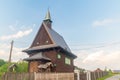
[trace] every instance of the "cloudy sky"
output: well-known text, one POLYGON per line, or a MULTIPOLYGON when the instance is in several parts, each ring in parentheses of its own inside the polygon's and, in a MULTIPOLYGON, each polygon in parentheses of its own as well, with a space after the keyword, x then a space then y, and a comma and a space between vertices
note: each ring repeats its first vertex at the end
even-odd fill
POLYGON ((12 61, 17 61, 26 57, 28 56, 26 54, 21 52, 23 50, 29 47, 31 44, 43 20, 48 9, 49 8, 50 10, 53 23, 52 24, 53 29, 55 30, 62 35, 71 49, 72 52, 78 56, 78 57, 75 61, 75 65, 89 70, 93 70, 99 67, 99 68, 103 69, 106 67, 112 69, 120 69, 120 57, 119 59, 120 53, 120 5, 120 0, 70 0, 68 1, 62 0, 13 0, 0 0, 0 28, 1 26, 0 33, 0 58, 3 59, 7 61, 9 56, 10 44, 12 40, 14 40, 14 44, 12 57, 12 61))

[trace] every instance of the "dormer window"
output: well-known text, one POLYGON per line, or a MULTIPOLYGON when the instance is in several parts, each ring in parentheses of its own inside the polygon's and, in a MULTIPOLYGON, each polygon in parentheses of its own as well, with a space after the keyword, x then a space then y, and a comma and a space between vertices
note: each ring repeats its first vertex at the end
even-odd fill
POLYGON ((39 45, 39 42, 37 42, 37 45, 39 45))

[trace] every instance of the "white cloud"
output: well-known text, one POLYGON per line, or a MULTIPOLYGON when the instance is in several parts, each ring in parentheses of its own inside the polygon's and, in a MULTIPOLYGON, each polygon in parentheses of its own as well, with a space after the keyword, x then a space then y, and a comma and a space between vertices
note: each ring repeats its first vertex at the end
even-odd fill
POLYGON ((75 65, 79 67, 84 68, 88 70, 95 70, 96 68, 100 68, 104 70, 106 66, 107 67, 110 69, 120 69, 120 61, 119 63, 120 59, 119 57, 120 55, 120 51, 119 49, 120 45, 118 46, 114 47, 116 46, 114 46, 103 48, 98 49, 94 50, 83 50, 85 51, 81 50, 82 51, 78 50, 80 51, 74 51, 74 52, 77 56, 79 58, 75 59, 75 65))
POLYGON ((102 26, 108 24, 113 23, 113 20, 111 19, 105 19, 101 21, 95 21, 93 22, 93 26, 102 26))
POLYGON ((101 20, 97 20, 92 23, 92 26, 96 27, 99 26, 110 26, 114 24, 120 24, 120 19, 105 19, 101 20))
MULTIPOLYGON (((35 28, 36 24, 32 24, 31 26, 26 26, 28 27, 31 27, 33 30, 35 28)), ((26 27, 25 25, 21 25, 23 26, 20 26, 21 31, 22 30, 26 29, 26 27)))
POLYGON ((25 53, 21 51, 28 48, 19 48, 15 47, 13 48, 12 61, 17 61, 21 59, 23 59, 27 57, 29 56, 25 53))
POLYGON ((8 26, 10 30, 15 31, 16 30, 16 26, 17 28, 19 24, 18 25, 19 21, 15 20, 17 21, 13 24, 8 26))
MULTIPOLYGON (((13 47, 12 57, 12 61, 19 61, 21 59, 28 57, 28 55, 27 54, 22 52, 22 50, 27 49, 25 48, 21 48, 13 47)), ((8 61, 9 57, 10 47, 10 45, 6 44, 0 44, 1 45, 0 48, 0 59, 4 59, 4 60, 8 61)))
POLYGON ((104 69, 105 67, 106 66, 111 69, 120 69, 120 62, 119 64, 120 58, 119 59, 120 54, 120 50, 111 52, 103 51, 105 50, 99 50, 101 51, 93 52, 89 52, 85 51, 87 52, 83 51, 85 52, 80 52, 76 54, 78 57, 75 61, 75 65, 80 67, 83 68, 87 69, 88 70, 96 70, 94 69, 99 68, 104 69))
POLYGON ((30 34, 33 30, 31 29, 30 29, 23 31, 19 31, 15 34, 5 36, 1 36, 0 39, 0 40, 4 40, 15 39, 21 38, 30 34))
POLYGON ((89 61, 101 61, 101 56, 103 59, 104 55, 104 52, 102 51, 97 52, 92 54, 89 54, 83 61, 83 63, 87 63, 89 61))

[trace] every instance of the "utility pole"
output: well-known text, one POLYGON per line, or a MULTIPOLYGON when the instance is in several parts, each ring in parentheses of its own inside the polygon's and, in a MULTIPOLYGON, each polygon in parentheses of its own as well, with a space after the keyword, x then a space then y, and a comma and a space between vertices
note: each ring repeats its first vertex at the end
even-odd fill
POLYGON ((12 39, 11 45, 9 58, 9 63, 11 63, 11 58, 12 54, 13 46, 14 41, 12 39))

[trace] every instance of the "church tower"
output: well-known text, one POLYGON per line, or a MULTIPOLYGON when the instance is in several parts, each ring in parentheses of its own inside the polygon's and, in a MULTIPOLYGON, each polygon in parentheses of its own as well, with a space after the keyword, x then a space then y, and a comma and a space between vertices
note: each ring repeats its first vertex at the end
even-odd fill
POLYGON ((52 26, 52 22, 50 14, 50 13, 49 9, 45 17, 45 18, 42 23, 35 38, 34 38, 33 42, 29 48, 25 50, 22 51, 25 52, 29 55, 29 57, 24 59, 25 60, 29 62, 29 72, 74 72, 74 61, 73 61, 77 56, 73 54, 65 41, 64 38, 55 31, 53 30, 52 26))

